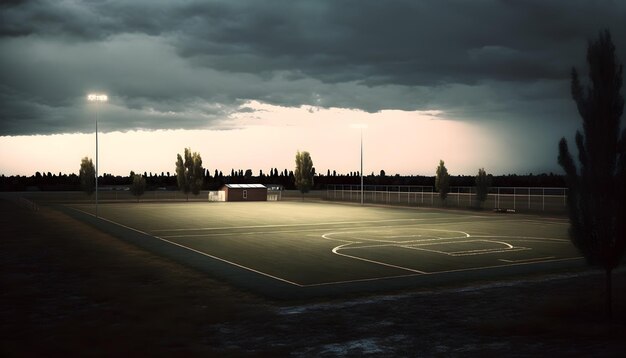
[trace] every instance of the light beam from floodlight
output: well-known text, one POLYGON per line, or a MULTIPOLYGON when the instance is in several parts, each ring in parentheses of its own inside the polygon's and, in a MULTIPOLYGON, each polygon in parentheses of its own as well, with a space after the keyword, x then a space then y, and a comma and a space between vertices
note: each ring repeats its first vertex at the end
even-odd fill
POLYGON ((362 206, 364 202, 364 196, 363 198, 364 193, 363 174, 363 129, 365 129, 368 127, 367 124, 361 124, 363 123, 359 124, 352 124, 351 127, 356 129, 360 129, 360 168, 361 166, 360 173, 360 187, 361 191, 360 200, 362 206))
POLYGON ((100 103, 108 101, 108 96, 105 94, 88 94, 87 99, 91 102, 96 102, 96 113, 95 126, 96 148, 96 153, 95 174, 95 214, 97 218, 99 216, 98 209, 98 111, 100 103))

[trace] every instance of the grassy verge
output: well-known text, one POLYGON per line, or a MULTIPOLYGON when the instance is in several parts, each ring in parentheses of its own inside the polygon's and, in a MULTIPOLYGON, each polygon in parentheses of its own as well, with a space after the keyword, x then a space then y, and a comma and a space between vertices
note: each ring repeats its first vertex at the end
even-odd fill
POLYGON ((107 355, 138 352, 153 355, 177 353, 211 353, 210 326, 243 316, 250 317, 267 315, 265 302, 244 292, 239 291, 178 264, 162 259, 102 233, 57 212, 45 209, 35 213, 18 208, 5 201, 0 201, 0 212, 3 234, 1 254, 3 290, 1 295, 2 333, 0 337, 3 356, 16 355, 20 356, 81 353, 92 355, 107 355))
POLYGON ((184 266, 146 252, 62 214, 45 208, 33 213, 0 199, 0 269, 0 356, 293 356, 406 356, 511 355, 620 356, 626 349, 626 274, 623 270, 615 275, 615 320, 608 324, 604 317, 603 273, 577 273, 530 277, 463 287, 423 288, 386 295, 345 297, 331 300, 276 303, 237 289, 184 266))

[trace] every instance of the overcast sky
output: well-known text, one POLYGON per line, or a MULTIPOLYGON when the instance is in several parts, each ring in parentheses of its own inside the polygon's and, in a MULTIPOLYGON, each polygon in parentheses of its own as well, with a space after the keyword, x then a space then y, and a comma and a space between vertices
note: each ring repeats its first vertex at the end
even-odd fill
MULTIPOLYGON (((250 168, 268 170, 270 166, 291 168, 296 149, 309 150, 319 171, 353 171, 355 136, 341 129, 355 117, 369 124, 365 137, 371 160, 368 172, 383 169, 390 173, 433 175, 437 157, 454 163, 451 174, 474 174, 480 166, 493 173, 559 171, 556 161, 558 138, 572 136, 581 123, 569 94, 569 75, 573 65, 586 74, 585 55, 587 42, 607 27, 612 33, 622 63, 626 55, 626 1, 407 0, 403 1, 332 0, 324 1, 271 0, 177 1, 155 0, 84 1, 3 1, 0 7, 0 174, 31 174, 36 170, 77 172, 81 156, 94 156, 83 135, 94 134, 94 105, 86 101, 86 93, 99 92, 109 94, 109 102, 99 107, 100 129, 113 147, 120 145, 113 138, 123 138, 130 145, 139 138, 152 147, 140 149, 146 155, 169 146, 196 146, 210 169, 250 168), (447 142, 421 163, 414 159, 425 152, 411 140, 424 142, 426 138, 447 142), (216 143, 236 143, 247 150, 221 150, 219 146, 203 147, 208 139, 216 143), (37 163, 29 166, 14 158, 33 146, 38 148, 25 158, 37 163), (54 147, 57 165, 36 146, 43 144, 54 147), (409 137, 416 130, 431 133, 426 137, 409 137), (400 146, 393 154, 383 146, 400 146), (77 150, 73 141, 86 141, 77 150), (180 139, 202 136, 187 143, 180 139)), ((138 163, 124 163, 121 154, 109 151, 109 172, 125 175, 130 167, 140 171, 170 171, 176 152, 162 162, 152 158, 149 168, 137 168, 138 163)))

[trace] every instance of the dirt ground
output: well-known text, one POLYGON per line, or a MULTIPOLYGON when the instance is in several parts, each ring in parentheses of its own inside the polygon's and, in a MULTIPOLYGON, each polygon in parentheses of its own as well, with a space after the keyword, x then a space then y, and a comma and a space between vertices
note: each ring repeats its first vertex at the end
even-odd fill
POLYGON ((622 356, 626 350, 626 273, 623 269, 614 275, 614 319, 609 323, 604 312, 604 275, 594 271, 526 277, 497 282, 470 283, 466 285, 371 296, 354 296, 326 301, 276 302, 245 292, 172 261, 159 257, 105 234, 49 208, 32 211, 0 199, 1 238, 0 243, 0 355, 4 357, 25 356, 288 356, 502 356, 622 356))

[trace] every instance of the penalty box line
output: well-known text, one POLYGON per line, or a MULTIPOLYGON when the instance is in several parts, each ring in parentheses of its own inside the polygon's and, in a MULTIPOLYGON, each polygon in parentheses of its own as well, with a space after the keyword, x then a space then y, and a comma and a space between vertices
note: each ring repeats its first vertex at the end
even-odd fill
MULTIPOLYGON (((109 219, 104 218, 100 216, 96 218, 124 228, 159 240, 202 255, 252 272, 295 286, 300 287, 305 287, 305 285, 299 284, 273 275, 248 267, 222 258, 197 250, 175 242, 159 237, 114 221, 109 219)), ((95 215, 76 208, 72 208, 72 209, 94 217, 95 215)))

